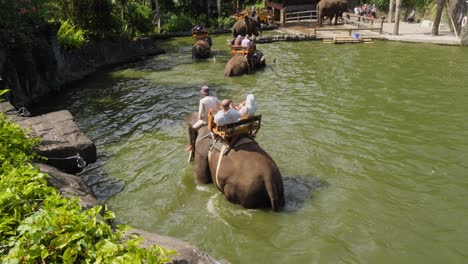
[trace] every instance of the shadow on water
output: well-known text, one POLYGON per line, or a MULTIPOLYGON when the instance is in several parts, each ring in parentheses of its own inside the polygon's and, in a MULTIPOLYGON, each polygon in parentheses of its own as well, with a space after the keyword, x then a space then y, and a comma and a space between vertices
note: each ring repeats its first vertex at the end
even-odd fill
POLYGON ((314 194, 315 192, 320 190, 320 189, 328 187, 330 185, 328 183, 314 176, 283 176, 284 189, 285 197, 285 203, 284 212, 295 212, 300 210, 314 194))

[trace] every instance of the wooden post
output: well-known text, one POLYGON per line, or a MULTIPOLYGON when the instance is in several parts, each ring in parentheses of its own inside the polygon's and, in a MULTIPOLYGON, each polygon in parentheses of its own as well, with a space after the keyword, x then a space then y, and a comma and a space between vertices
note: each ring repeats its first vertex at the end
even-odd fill
POLYGON ((396 0, 396 7, 395 20, 393 33, 394 35, 398 35, 399 33, 399 21, 401 10, 401 0, 396 0))
POLYGON ((384 18, 382 18, 380 25, 380 29, 379 34, 382 34, 383 32, 383 28, 384 18))
POLYGON ((285 8, 281 8, 283 9, 280 9, 280 24, 283 25, 285 24, 285 8))

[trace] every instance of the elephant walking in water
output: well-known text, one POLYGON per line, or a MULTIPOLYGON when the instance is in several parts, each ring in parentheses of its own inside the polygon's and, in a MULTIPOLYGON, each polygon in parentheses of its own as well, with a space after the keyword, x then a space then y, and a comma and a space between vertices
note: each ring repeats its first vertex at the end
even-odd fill
POLYGON ((246 16, 242 19, 240 19, 233 25, 232 30, 232 34, 233 38, 235 38, 239 35, 244 36, 248 34, 258 36, 260 31, 261 34, 261 29, 260 25, 257 21, 252 18, 248 16, 246 16))
POLYGON ((227 63, 224 71, 224 75, 229 77, 232 76, 238 76, 249 73, 259 68, 262 68, 266 66, 265 58, 262 52, 258 50, 255 50, 252 55, 245 56, 240 54, 234 55, 227 63))
MULTIPOLYGON (((203 126, 198 131, 198 135, 195 145, 195 166, 194 177, 197 184, 201 184, 214 183, 217 187, 225 196, 227 200, 233 203, 238 204, 246 208, 259 208, 270 207, 277 212, 285 205, 283 181, 279 170, 276 164, 270 156, 254 141, 249 139, 244 143, 239 145, 235 145, 220 159, 221 152, 216 148, 212 148, 213 139, 207 126, 203 126), (211 148, 211 153, 209 158, 209 152, 211 148)), ((196 113, 193 113, 188 120, 189 125, 196 120, 196 113)))
POLYGON ((199 59, 205 59, 210 57, 211 55, 211 39, 209 38, 205 38, 207 39, 197 39, 193 45, 192 50, 192 58, 199 59))

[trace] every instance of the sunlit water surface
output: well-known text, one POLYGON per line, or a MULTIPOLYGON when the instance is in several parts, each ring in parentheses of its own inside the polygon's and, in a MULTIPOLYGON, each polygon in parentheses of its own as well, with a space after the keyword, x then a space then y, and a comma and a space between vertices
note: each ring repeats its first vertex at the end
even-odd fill
POLYGON ((135 227, 179 238, 203 249, 215 258, 238 263, 464 263, 468 258, 468 48, 385 42, 355 45, 335 45, 318 42, 281 42, 257 45, 267 56, 267 68, 247 76, 228 78, 223 76, 224 65, 230 57, 225 36, 214 37, 215 58, 197 62, 191 60, 191 38, 179 38, 158 44, 167 49, 166 54, 95 75, 75 85, 62 94, 56 109, 69 109, 81 128, 97 145, 100 161, 88 168, 83 175, 103 200, 121 189, 107 201, 119 220, 135 227), (263 120, 257 139, 276 161, 284 178, 287 203, 284 212, 276 213, 266 210, 247 210, 227 202, 213 185, 195 186, 192 176, 194 165, 187 162, 184 120, 188 113, 197 110, 199 86, 207 83, 218 97, 242 101, 249 92, 255 94, 263 120))

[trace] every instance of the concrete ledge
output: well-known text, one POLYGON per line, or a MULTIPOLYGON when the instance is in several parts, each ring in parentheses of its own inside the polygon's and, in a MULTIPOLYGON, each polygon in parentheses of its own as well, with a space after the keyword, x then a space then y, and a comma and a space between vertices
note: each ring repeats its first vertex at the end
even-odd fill
POLYGON ((137 235, 143 238, 143 243, 142 241, 141 247, 146 248, 150 247, 151 245, 156 244, 167 249, 175 250, 179 253, 175 256, 173 256, 172 264, 227 264, 230 262, 222 261, 217 261, 212 258, 206 253, 193 246, 182 241, 174 238, 153 233, 142 230, 137 229, 133 229, 125 232, 123 239, 127 239, 133 235, 137 235))
POLYGON ((77 158, 65 159, 79 154, 87 163, 92 163, 96 161, 97 157, 96 145, 85 135, 81 131, 76 124, 73 117, 69 111, 65 110, 50 113, 35 117, 24 117, 16 115, 16 111, 8 102, 0 103, 0 110, 6 114, 9 118, 15 122, 27 132, 29 136, 42 138, 41 143, 34 149, 37 153, 50 159, 46 163, 58 168, 64 172, 75 173, 81 170, 77 165, 77 158))

